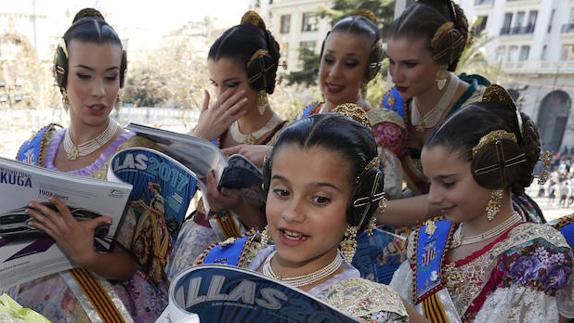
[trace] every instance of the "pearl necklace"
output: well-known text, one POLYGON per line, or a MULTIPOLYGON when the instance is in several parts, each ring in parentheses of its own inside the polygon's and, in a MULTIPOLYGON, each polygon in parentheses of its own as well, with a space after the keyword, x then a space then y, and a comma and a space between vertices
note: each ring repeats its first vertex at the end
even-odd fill
POLYGON ((446 110, 450 105, 449 104, 452 100, 460 82, 458 78, 454 73, 450 72, 450 77, 448 85, 445 91, 436 105, 422 117, 421 117, 418 104, 416 98, 413 98, 411 102, 412 107, 411 112, 411 121, 417 132, 423 132, 427 129, 434 128, 441 120, 446 110))
POLYGON ((68 160, 75 160, 79 157, 87 156, 97 150, 103 146, 111 140, 116 133, 119 127, 118 123, 114 119, 109 119, 108 125, 105 130, 96 137, 86 142, 79 145, 75 145, 72 140, 70 136, 69 128, 66 130, 63 142, 63 147, 66 152, 68 160))
POLYGON ((463 224, 461 224, 455 233, 453 239, 453 247, 457 247, 470 244, 481 242, 498 236, 509 229, 514 225, 522 220, 522 218, 517 212, 513 212, 512 216, 507 219, 502 223, 491 229, 481 234, 476 235, 467 237, 462 237, 462 230, 463 224))
POLYGON ((253 145, 262 137, 267 133, 272 130, 283 121, 276 113, 274 113, 268 122, 260 129, 254 132, 250 133, 246 135, 240 132, 239 127, 238 120, 232 123, 229 129, 229 133, 234 141, 238 143, 243 143, 253 145))
POLYGON ((337 271, 343 263, 343 259, 338 251, 337 254, 333 261, 326 266, 314 272, 307 274, 299 276, 284 278, 276 274, 273 270, 270 262, 273 257, 276 253, 275 250, 265 261, 263 265, 262 271, 265 276, 273 278, 281 281, 290 285, 294 287, 300 287, 310 285, 319 281, 331 275, 337 271))

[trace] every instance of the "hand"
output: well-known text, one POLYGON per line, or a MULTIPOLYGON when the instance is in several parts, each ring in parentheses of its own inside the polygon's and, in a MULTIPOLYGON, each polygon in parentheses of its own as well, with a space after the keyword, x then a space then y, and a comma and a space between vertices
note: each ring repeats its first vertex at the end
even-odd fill
POLYGON ((242 203, 243 199, 239 189, 222 188, 219 191, 217 188, 218 183, 216 181, 215 175, 213 171, 208 174, 207 179, 206 188, 207 186, 207 197, 211 210, 216 212, 225 209, 235 209, 242 203))
POLYGON ((88 267, 95 261, 97 254, 93 245, 94 231, 98 226, 111 223, 111 218, 106 216, 100 216, 94 219, 83 221, 78 221, 74 218, 66 205, 57 196, 50 199, 59 211, 55 211, 41 203, 35 201, 30 202, 26 211, 33 219, 28 224, 33 227, 42 230, 55 240, 64 253, 76 263, 84 267, 88 267))
POLYGON ((246 114, 246 109, 247 97, 245 97, 245 90, 238 91, 234 88, 229 88, 221 94, 215 103, 209 106, 210 96, 207 90, 204 91, 204 99, 197 126, 193 132, 194 136, 200 137, 208 140, 212 140, 219 137, 225 131, 229 128, 232 123, 246 114))
POLYGON ((239 154, 242 155, 249 160, 258 167, 262 167, 265 157, 270 155, 273 146, 261 145, 253 145, 241 144, 233 147, 223 149, 222 152, 228 156, 235 154, 239 154))

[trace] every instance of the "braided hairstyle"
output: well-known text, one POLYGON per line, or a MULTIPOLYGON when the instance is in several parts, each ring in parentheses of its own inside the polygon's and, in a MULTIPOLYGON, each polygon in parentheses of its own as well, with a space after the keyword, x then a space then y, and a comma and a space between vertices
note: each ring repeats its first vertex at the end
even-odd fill
POLYGON ((61 92, 64 93, 67 85, 69 56, 68 49, 72 40, 76 40, 82 42, 101 44, 113 44, 119 46, 122 50, 122 56, 119 75, 120 81, 120 87, 123 87, 127 65, 127 57, 126 52, 123 48, 120 38, 113 28, 105 20, 103 16, 98 10, 91 8, 86 8, 81 10, 74 16, 73 23, 64 34, 61 41, 56 50, 53 69, 55 78, 61 92))
POLYGON ((368 41, 371 50, 368 59, 368 65, 365 74, 365 83, 367 83, 375 78, 375 77, 380 70, 384 53, 382 46, 381 31, 377 25, 376 16, 369 10, 361 9, 354 15, 345 17, 336 22, 331 30, 324 39, 321 47, 320 56, 321 58, 323 55, 325 44, 330 35, 338 32, 345 33, 349 33, 365 37, 368 41))
POLYGON ((243 16, 240 24, 227 30, 214 42, 209 51, 207 58, 216 61, 222 58, 227 58, 235 61, 241 65, 246 71, 250 87, 257 92, 264 91, 269 94, 273 94, 275 87, 280 55, 280 49, 279 45, 265 25, 261 17, 255 11, 247 11, 243 16))
POLYGON ((467 19, 462 8, 451 0, 419 0, 410 6, 403 12, 399 18, 392 22, 389 28, 389 34, 390 38, 407 37, 415 39, 422 38, 426 39, 428 51, 431 51, 433 59, 436 63, 442 66, 447 66, 448 71, 455 71, 463 51, 468 43, 469 33, 469 28, 467 19))
POLYGON ((263 170, 264 180, 264 190, 268 192, 271 175, 273 159, 277 151, 286 145, 296 145, 304 149, 319 147, 341 154, 348 163, 348 169, 350 169, 350 176, 349 180, 352 186, 351 198, 347 208, 347 223, 352 226, 360 226, 358 233, 367 228, 369 221, 377 208, 377 203, 370 201, 366 204, 354 202, 361 199, 369 198, 383 194, 383 174, 377 163, 371 162, 378 158, 377 146, 374 138, 369 128, 349 117, 336 113, 323 113, 299 120, 291 125, 282 132, 273 148, 270 158, 265 162, 263 170))
POLYGON ((470 162, 474 178, 480 186, 490 189, 502 189, 508 187, 515 194, 522 194, 533 181, 533 171, 540 154, 540 140, 537 128, 533 121, 524 113, 518 113, 513 106, 504 105, 499 102, 480 102, 466 106, 446 120, 428 139, 424 146, 429 148, 439 145, 445 147, 450 151, 459 153, 462 159, 470 162), (498 138, 498 140, 483 140, 489 135, 498 138), (503 132, 503 136, 495 136, 503 132), (512 141, 507 138, 513 136, 512 141))

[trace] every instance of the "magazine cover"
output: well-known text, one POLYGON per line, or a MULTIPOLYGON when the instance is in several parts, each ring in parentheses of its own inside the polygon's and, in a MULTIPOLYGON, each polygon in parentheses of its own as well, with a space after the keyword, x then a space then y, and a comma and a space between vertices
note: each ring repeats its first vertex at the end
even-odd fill
POLYGON ((222 265, 202 265, 187 270, 178 275, 171 284, 169 294, 169 305, 157 322, 197 322, 197 316, 201 322, 357 322, 355 319, 314 297, 278 281, 274 281, 259 273, 240 268, 222 265))
POLYGON ((66 203, 74 217, 80 221, 92 219, 101 215, 113 217, 111 225, 97 227, 95 245, 102 250, 109 248, 111 240, 115 233, 131 190, 132 186, 124 183, 112 183, 100 180, 53 171, 0 157, 0 287, 6 287, 74 267, 51 238, 46 234, 26 224, 30 217, 25 211, 29 202, 35 200, 55 209, 54 205, 49 202, 50 197, 56 196, 66 203))
POLYGON ((132 251, 145 273, 157 283, 162 280, 164 269, 181 226, 186 216, 189 205, 197 189, 197 176, 187 168, 175 160, 160 152, 151 149, 138 147, 126 149, 117 153, 112 157, 107 177, 111 181, 119 181, 133 185, 128 204, 123 220, 123 225, 131 235, 117 236, 116 240, 132 251))

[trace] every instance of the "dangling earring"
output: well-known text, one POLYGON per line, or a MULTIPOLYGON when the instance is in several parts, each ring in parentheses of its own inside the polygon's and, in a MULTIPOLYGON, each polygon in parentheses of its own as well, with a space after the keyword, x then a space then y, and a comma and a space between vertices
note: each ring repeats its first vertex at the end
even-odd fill
POLYGON ((120 111, 119 110, 121 106, 121 95, 118 91, 118 94, 116 98, 116 103, 115 101, 114 107, 116 111, 120 111))
POLYGON ((62 100, 63 106, 66 112, 67 111, 68 111, 70 105, 69 100, 68 93, 67 95, 67 90, 64 88, 62 92, 62 100))
POLYGON ((490 199, 487 205, 486 210, 486 214, 488 221, 492 221, 498 214, 502 206, 503 192, 505 192, 501 189, 496 189, 498 190, 493 190, 490 195, 490 199))
POLYGON ((262 249, 267 247, 270 239, 268 231, 268 224, 261 233, 260 236, 260 241, 261 247, 262 249))
POLYGON ((264 90, 257 92, 256 101, 256 106, 258 111, 260 115, 263 115, 269 106, 268 98, 267 94, 265 90, 264 90))
POLYGON ((356 239, 358 228, 357 226, 348 226, 344 234, 344 238, 340 243, 340 249, 346 262, 350 264, 352 262, 354 255, 356 251, 357 244, 356 239))
POLYGON ((441 67, 437 73, 436 74, 436 80, 437 86, 440 92, 443 88, 444 88, 449 77, 449 74, 446 68, 447 67, 441 67))

